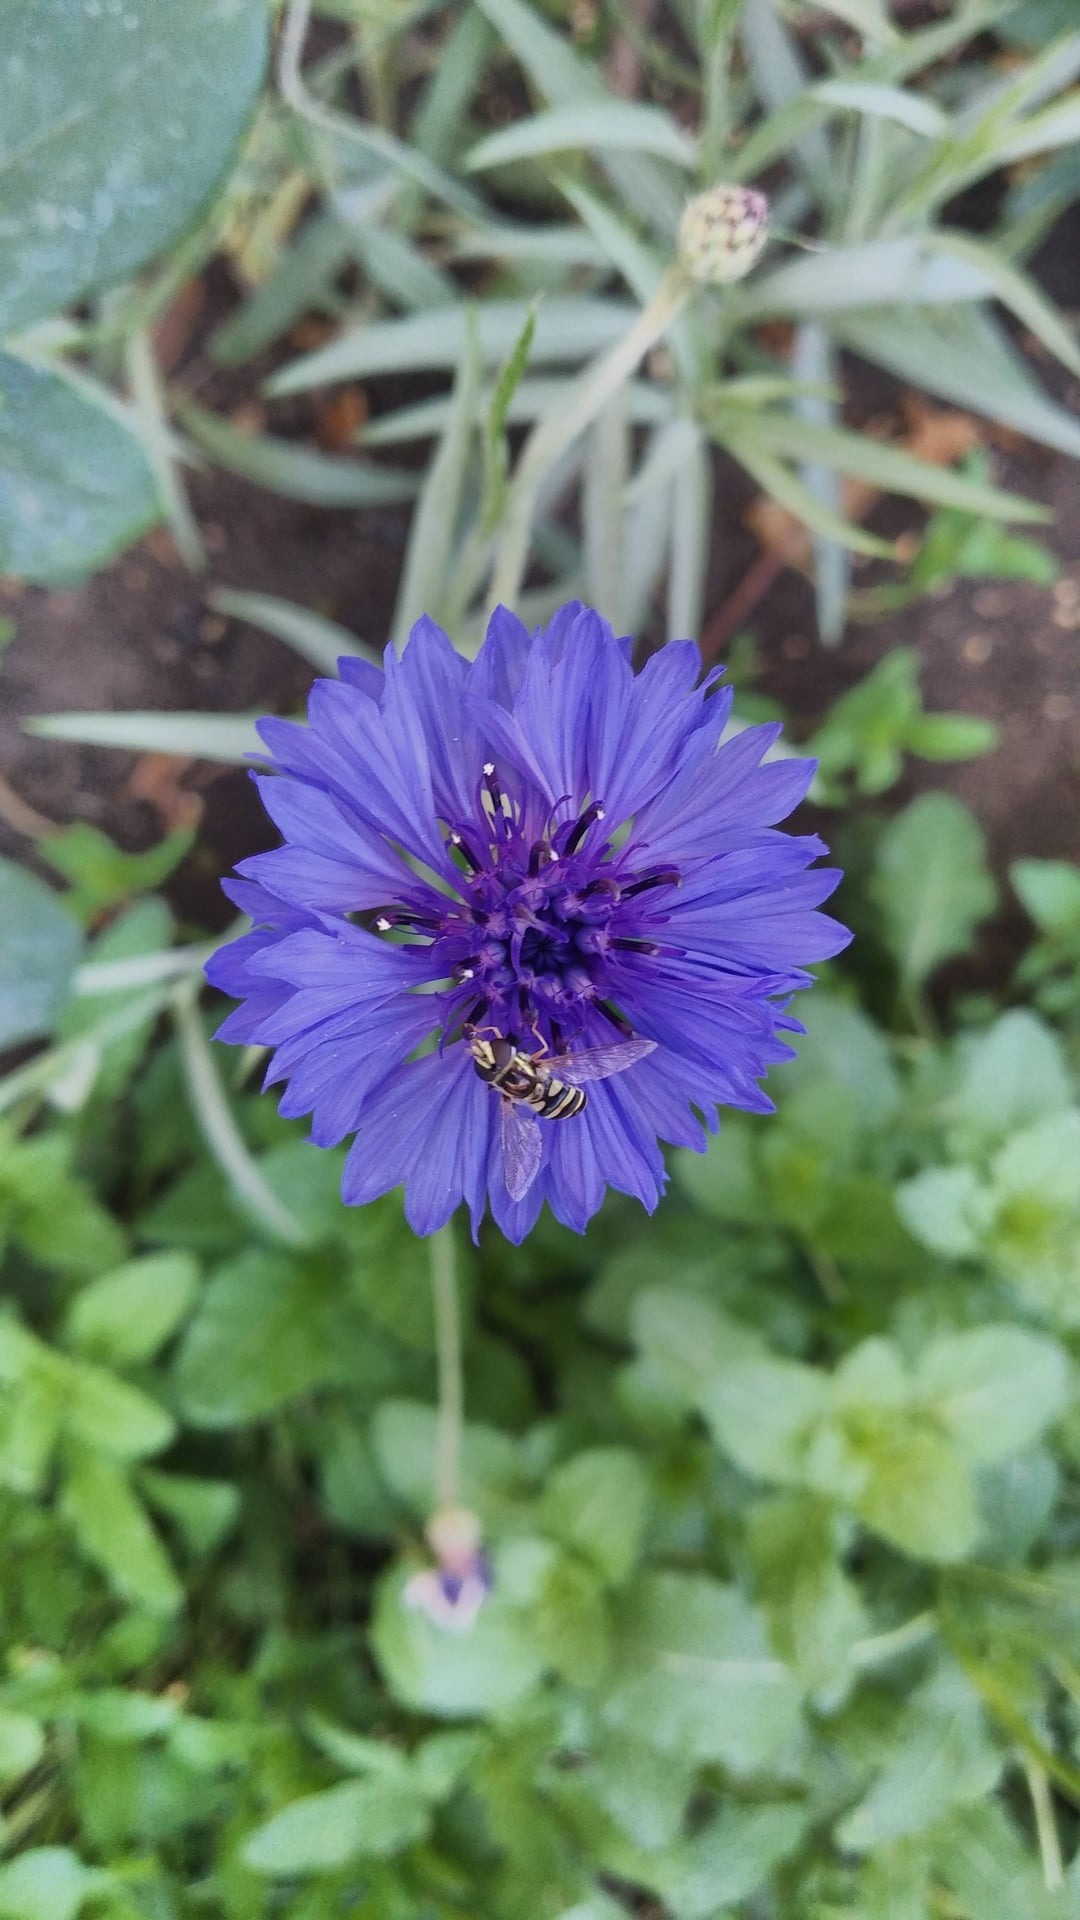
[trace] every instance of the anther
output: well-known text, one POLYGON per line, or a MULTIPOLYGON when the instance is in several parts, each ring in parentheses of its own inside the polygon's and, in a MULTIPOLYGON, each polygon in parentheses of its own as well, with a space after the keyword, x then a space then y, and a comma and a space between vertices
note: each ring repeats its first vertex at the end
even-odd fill
POLYGON ((663 886, 677 886, 681 884, 682 877, 678 870, 673 869, 657 869, 640 877, 625 888, 625 896, 630 897, 651 889, 663 886))
POLYGON ((456 829, 451 829, 447 836, 447 844, 452 848, 460 852, 466 864, 473 874, 479 874, 482 870, 482 865, 465 840, 461 833, 456 829))
POLYGON ((565 851, 571 855, 577 851, 591 826, 605 817, 603 805, 596 801, 585 808, 572 828, 566 840, 565 851))
POLYGON ((623 951, 634 952, 654 957, 660 954, 662 950, 656 943, 642 939, 623 937, 614 937, 610 943, 613 948, 623 951))

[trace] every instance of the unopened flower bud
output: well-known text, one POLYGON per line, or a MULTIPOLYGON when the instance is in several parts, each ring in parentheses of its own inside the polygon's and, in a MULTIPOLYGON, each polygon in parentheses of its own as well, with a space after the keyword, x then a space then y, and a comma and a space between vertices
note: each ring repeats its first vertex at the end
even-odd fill
POLYGON ((441 1507, 432 1514, 425 1529, 428 1541, 439 1564, 453 1568, 472 1562, 479 1551, 482 1537, 481 1524, 477 1515, 467 1508, 456 1506, 441 1507))
POLYGON ((678 227, 678 249, 681 265, 694 280, 704 284, 723 285, 743 278, 755 265, 766 245, 768 234, 768 200, 757 190, 733 184, 719 184, 686 202, 678 227))

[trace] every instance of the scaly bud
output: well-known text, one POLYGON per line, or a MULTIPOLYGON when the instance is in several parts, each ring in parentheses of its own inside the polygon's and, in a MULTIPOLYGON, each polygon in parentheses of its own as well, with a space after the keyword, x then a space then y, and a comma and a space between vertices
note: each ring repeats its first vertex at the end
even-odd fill
POLYGON ((719 184, 686 202, 678 227, 678 257, 685 271, 698 283, 722 285, 741 279, 753 268, 764 249, 768 235, 768 201, 762 193, 738 184, 719 184))

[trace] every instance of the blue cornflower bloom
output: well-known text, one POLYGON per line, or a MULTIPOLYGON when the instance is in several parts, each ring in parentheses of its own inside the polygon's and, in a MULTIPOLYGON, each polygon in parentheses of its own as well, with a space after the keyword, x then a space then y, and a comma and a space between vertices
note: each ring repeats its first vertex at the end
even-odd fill
POLYGON ((400 659, 388 649, 384 668, 347 658, 338 681, 315 682, 306 726, 275 718, 259 724, 274 771, 254 776, 284 845, 243 862, 227 891, 255 925, 209 963, 211 982, 243 1003, 221 1026, 220 1039, 273 1048, 266 1083, 286 1082, 281 1113, 312 1116, 312 1140, 327 1147, 354 1133, 342 1183, 345 1202, 360 1205, 401 1185, 413 1230, 430 1234, 464 1201, 476 1230, 487 1205, 511 1241, 527 1235, 546 1199, 559 1219, 580 1232, 612 1186, 654 1208, 666 1182, 660 1140, 701 1150, 723 1104, 764 1113, 773 1105, 757 1084, 770 1065, 791 1056, 783 1033, 802 1031, 786 1009, 791 992, 811 984, 804 967, 843 948, 848 931, 815 910, 839 881, 836 871, 811 867, 823 843, 774 830, 804 795, 814 767, 807 759, 762 760, 780 728, 755 725, 718 746, 731 702, 690 641, 669 644, 634 675, 629 648, 596 613, 571 602, 534 636, 504 608, 495 612, 477 660, 466 662, 431 620, 419 621, 400 659))

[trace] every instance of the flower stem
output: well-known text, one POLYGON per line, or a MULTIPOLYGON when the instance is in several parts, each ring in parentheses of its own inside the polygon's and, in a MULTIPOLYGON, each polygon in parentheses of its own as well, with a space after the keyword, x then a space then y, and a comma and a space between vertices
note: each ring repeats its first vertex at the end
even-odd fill
POLYGON ((436 1341, 438 1385, 438 1408, 435 1460, 435 1501, 437 1509, 456 1505, 459 1500, 460 1459, 463 1424, 464 1393, 461 1330, 453 1227, 450 1221, 430 1238, 431 1277, 436 1341))
POLYGON ((529 537, 538 494, 548 472, 598 416, 610 398, 680 314, 695 288, 681 267, 675 264, 664 273, 652 296, 628 330, 603 356, 592 362, 572 384, 559 407, 536 424, 526 442, 513 477, 489 595, 489 604, 514 606, 520 590, 528 557, 529 537))
POLYGON ((1023 1763, 1034 1813, 1045 1887, 1050 1892, 1059 1892, 1065 1883, 1062 1855, 1048 1779, 1044 1769, 1025 1755, 1023 1763))

